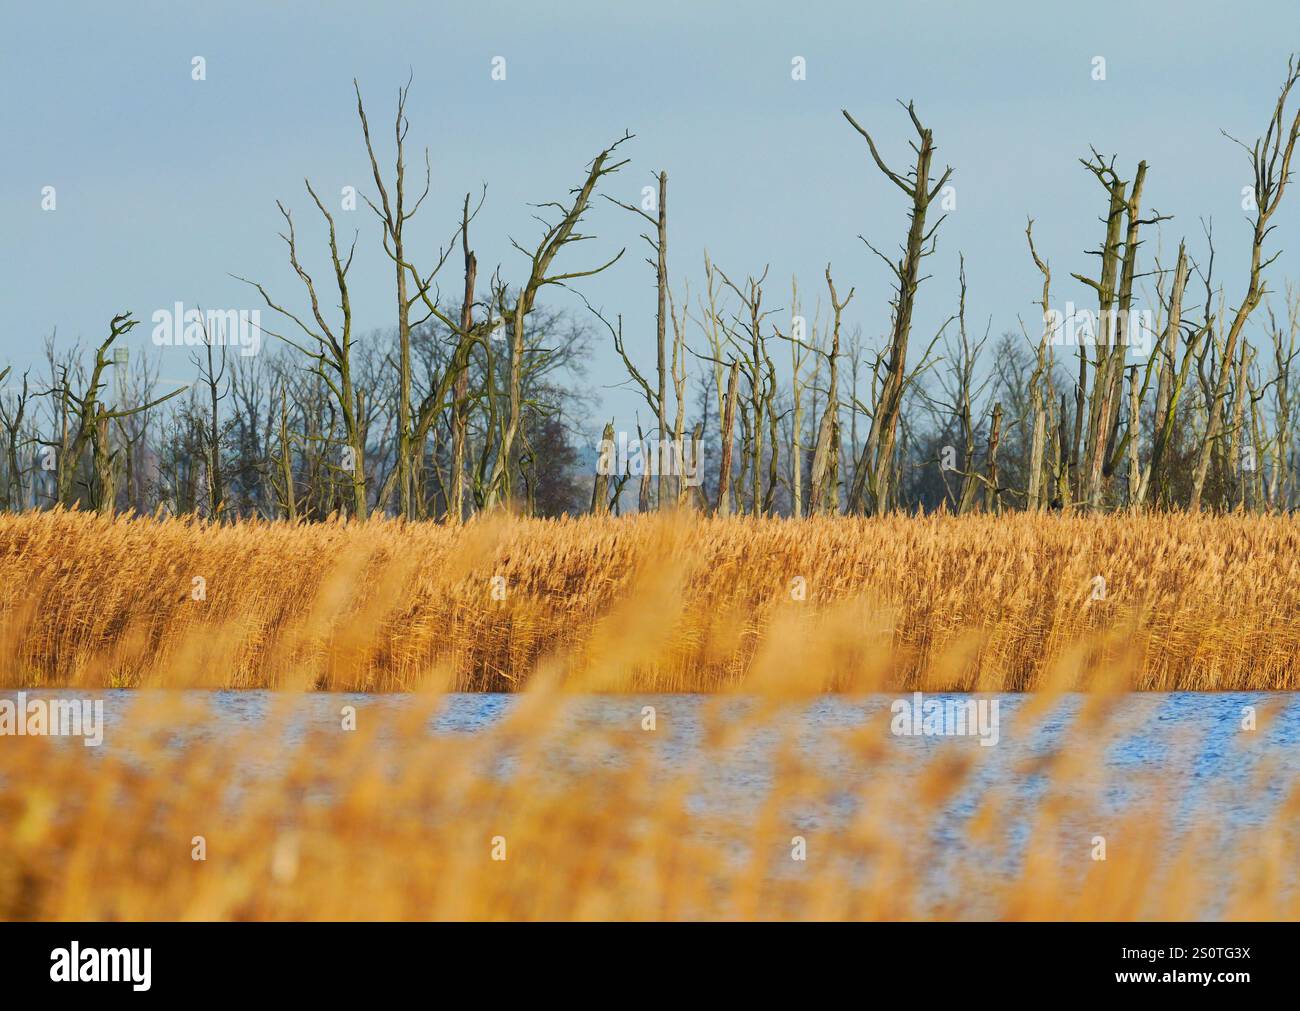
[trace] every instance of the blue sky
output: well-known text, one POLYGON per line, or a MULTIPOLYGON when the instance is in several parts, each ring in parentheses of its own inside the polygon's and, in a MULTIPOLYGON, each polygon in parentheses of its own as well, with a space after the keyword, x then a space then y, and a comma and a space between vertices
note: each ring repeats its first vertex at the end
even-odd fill
MULTIPOLYGON (((905 229, 905 199, 872 165, 865 144, 839 115, 845 106, 872 132, 888 162, 905 169, 912 127, 894 100, 912 98, 954 173, 958 207, 941 228, 916 319, 919 340, 956 310, 958 251, 966 254, 970 327, 998 333, 1032 320, 1041 282, 1024 246, 1026 214, 1057 280, 1054 301, 1092 301, 1069 272, 1092 273, 1104 191, 1077 163, 1091 145, 1115 155, 1126 179, 1142 157, 1150 163, 1145 204, 1175 217, 1159 230, 1166 258, 1185 234, 1195 255, 1204 252, 1200 217, 1214 218, 1219 272, 1231 302, 1240 298, 1249 248, 1240 190, 1250 179, 1245 156, 1218 131, 1253 140, 1264 128, 1300 24, 1295 0, 1236 5, 1213 2, 777 3, 489 3, 66 3, 7 9, 0 34, 0 208, 0 258, 5 326, 0 331, 0 363, 35 364, 45 335, 100 340, 113 313, 131 308, 141 320, 171 304, 256 308, 258 296, 228 274, 257 278, 286 301, 300 298, 278 238, 277 196, 295 210, 306 257, 322 275, 324 248, 302 177, 335 197, 346 184, 372 191, 350 86, 359 77, 376 137, 387 143, 395 90, 413 69, 409 145, 431 148, 434 188, 411 233, 424 263, 452 230, 464 193, 488 183, 488 201, 473 230, 483 278, 499 263, 506 280, 519 279, 524 265, 507 236, 529 245, 537 231, 528 204, 563 197, 598 149, 630 129, 629 165, 610 181, 609 194, 634 203, 656 169, 670 173, 670 266, 675 283, 701 290, 703 249, 734 278, 770 265, 769 304, 787 306, 790 275, 799 274, 809 316, 829 260, 841 291, 858 288, 845 322, 875 337, 888 326, 889 274, 856 236, 892 251, 905 229), (41 210, 42 187, 56 186, 57 210, 41 210), (491 80, 492 57, 506 57, 506 81, 491 80), (807 60, 807 80, 790 79, 793 56, 807 60), (192 57, 206 59, 206 81, 191 80, 192 57), (1093 57, 1106 58, 1106 80, 1092 79, 1093 57)), ((635 219, 602 203, 586 229, 599 237, 564 255, 574 270, 629 249, 622 262, 582 290, 610 315, 623 312, 632 354, 652 367, 655 296, 635 219)), ((358 328, 392 326, 391 268, 380 247, 377 223, 363 205, 339 224, 362 232, 351 285, 358 328)), ((1271 272, 1275 287, 1300 274, 1300 191, 1289 192, 1277 219, 1276 245, 1290 247, 1271 272)), ((623 380, 616 354, 602 343, 590 365, 598 389, 623 380)), ((635 396, 606 389, 604 411, 630 422, 635 396)), ((188 349, 177 348, 162 374, 188 376, 188 349)), ((147 325, 132 340, 151 350, 147 325)), ((445 290, 457 290, 453 263, 445 290)))

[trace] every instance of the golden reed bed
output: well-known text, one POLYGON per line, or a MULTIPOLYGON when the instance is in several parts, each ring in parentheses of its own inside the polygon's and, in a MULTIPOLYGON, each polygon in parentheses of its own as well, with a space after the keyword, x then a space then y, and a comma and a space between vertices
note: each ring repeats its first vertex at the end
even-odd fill
POLYGON ((1011 690, 1079 687, 1121 676, 1140 690, 1293 690, 1300 686, 1300 524, 1288 517, 1163 515, 1087 517, 1036 516, 791 520, 656 518, 476 521, 460 529, 385 520, 363 524, 207 523, 57 512, 0 517, 0 687, 149 686, 313 688, 390 691, 417 688, 513 691, 538 676, 581 690, 711 691, 738 687, 794 693, 924 688, 1011 690))

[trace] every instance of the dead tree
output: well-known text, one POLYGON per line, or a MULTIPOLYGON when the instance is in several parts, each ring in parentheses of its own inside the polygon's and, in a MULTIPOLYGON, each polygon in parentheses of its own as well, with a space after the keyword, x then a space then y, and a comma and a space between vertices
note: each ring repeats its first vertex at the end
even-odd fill
MULTIPOLYGON (((0 395, 0 422, 6 433, 6 454, 7 470, 3 501, 4 507, 20 510, 24 507, 23 482, 23 469, 20 465, 19 448, 30 395, 27 373, 22 378, 22 391, 12 398, 12 408, 0 395)), ((7 367, 0 371, 0 383, 4 382, 11 370, 7 367)))
POLYGON ((1294 56, 1288 62, 1288 72, 1264 135, 1251 148, 1229 136, 1248 152, 1254 176, 1253 197, 1254 213, 1249 280, 1247 290, 1233 316, 1208 408, 1207 428, 1199 450, 1189 505, 1191 511, 1199 511, 1212 454, 1222 426, 1222 406, 1237 350, 1247 320, 1267 292, 1264 271, 1280 256, 1280 251, 1264 259, 1263 247, 1274 226, 1268 224, 1280 202, 1290 178, 1290 165, 1300 128, 1300 107, 1288 125, 1286 121, 1286 106, 1291 90, 1300 78, 1300 65, 1294 56))
MULTIPOLYGON (((1144 505, 1152 487, 1161 488, 1161 468, 1165 452, 1172 433, 1178 401, 1187 377, 1187 368, 1178 368, 1177 360, 1179 336, 1181 332, 1184 294, 1189 274, 1185 244, 1180 242, 1172 283, 1167 301, 1160 295, 1165 323, 1153 353, 1158 360, 1159 371, 1153 425, 1153 443, 1149 464, 1138 485, 1136 506, 1144 505)), ((1189 366, 1192 356, 1190 347, 1184 358, 1184 365, 1189 366)))
POLYGON ((1286 295, 1288 316, 1285 330, 1277 324, 1270 311, 1270 333, 1272 337, 1276 380, 1273 389, 1273 404, 1275 460, 1268 483, 1268 497, 1273 509, 1279 511, 1289 508, 1294 498, 1291 458, 1294 418, 1294 407, 1292 389, 1292 369, 1300 349, 1296 344, 1300 334, 1300 287, 1287 284, 1286 295))
POLYGON ((849 507, 878 514, 888 509, 893 495, 893 462, 897 426, 908 381, 907 352, 917 289, 923 279, 920 273, 922 259, 934 252, 934 235, 944 215, 927 232, 926 219, 930 203, 939 195, 953 172, 949 166, 931 187, 930 176, 935 147, 931 130, 922 125, 910 101, 906 107, 921 144, 912 146, 916 154, 915 166, 902 176, 890 169, 881 157, 870 134, 857 123, 847 110, 842 110, 846 119, 867 142, 873 159, 880 171, 906 194, 912 203, 909 228, 901 259, 895 264, 863 238, 864 243, 888 264, 896 279, 892 326, 886 352, 884 382, 871 411, 871 423, 863 458, 858 461, 849 507))
MULTIPOLYGON (((673 386, 676 409, 672 430, 672 460, 675 477, 674 482, 676 506, 681 507, 689 504, 689 488, 686 482, 686 450, 685 435, 686 413, 686 385, 687 381, 685 337, 690 290, 687 282, 684 291, 682 312, 679 318, 670 286, 667 290, 669 316, 673 326, 672 353, 669 368, 673 386)), ((691 447, 691 468, 698 466, 699 433, 693 436, 691 447)), ((667 457, 661 452, 660 458, 661 464, 667 457)))
POLYGON ((607 515, 610 509, 610 499, 609 486, 615 460, 614 440, 615 434, 613 419, 604 426, 601 443, 598 452, 598 457, 591 504, 591 512, 595 515, 607 515))
POLYGON ((1051 388, 1053 326, 1050 305, 1051 274, 1049 265, 1039 257, 1035 248, 1032 233, 1033 219, 1028 219, 1026 235, 1032 259, 1043 276, 1043 286, 1039 304, 1042 310, 1043 326, 1036 354, 1034 371, 1029 386, 1032 416, 1032 425, 1027 478, 1027 510, 1032 512, 1040 511, 1044 503, 1043 487, 1044 457, 1048 429, 1047 406, 1054 398, 1051 388))
POLYGON ((633 135, 626 135, 600 152, 590 164, 584 182, 575 190, 568 206, 553 201, 541 206, 560 212, 559 221, 545 224, 541 238, 531 253, 512 238, 511 245, 530 259, 530 275, 509 304, 504 287, 498 289, 494 300, 502 319, 509 321, 510 343, 508 414, 487 483, 485 507, 491 509, 510 498, 510 463, 523 412, 522 386, 524 363, 526 322, 541 289, 548 285, 565 285, 569 281, 598 274, 620 260, 625 249, 606 262, 592 269, 554 274, 550 272, 555 259, 565 246, 593 238, 577 231, 597 186, 604 177, 618 171, 628 160, 610 162, 613 151, 633 135))
POLYGON ((1066 393, 1060 393, 1059 403, 1054 399, 1048 401, 1048 421, 1049 441, 1047 463, 1048 474, 1047 507, 1054 511, 1063 509, 1068 501, 1070 493, 1068 463, 1067 432, 1065 423, 1066 411, 1066 393))
POLYGON ((340 320, 332 325, 326 318, 313 280, 299 261, 294 223, 290 212, 277 200, 277 206, 286 223, 287 233, 279 233, 287 247, 290 263, 306 290, 310 303, 315 329, 297 315, 277 304, 260 283, 238 277, 257 289, 270 308, 295 324, 316 346, 310 349, 281 334, 273 334, 303 354, 312 364, 308 371, 329 389, 342 417, 345 444, 340 462, 328 464, 331 469, 344 475, 350 486, 352 512, 357 519, 364 520, 369 516, 364 432, 365 394, 354 385, 352 354, 355 341, 352 330, 352 311, 347 280, 356 246, 355 234, 346 259, 340 255, 334 219, 317 195, 308 180, 304 180, 307 190, 327 223, 330 259, 339 296, 340 320))
POLYGON ((191 356, 191 362, 198 369, 200 380, 207 393, 207 411, 199 432, 205 458, 204 463, 207 479, 209 516, 219 517, 224 505, 224 491, 221 454, 221 430, 220 403, 229 395, 229 381, 227 377, 227 356, 224 335, 220 335, 220 364, 214 361, 214 341, 204 321, 202 325, 207 353, 203 359, 197 354, 191 356), (222 381, 226 382, 226 392, 221 391, 222 381))
MULTIPOLYGON (((667 281, 666 262, 661 251, 666 240, 666 223, 661 203, 658 240, 642 235, 660 255, 657 263, 650 261, 657 271, 657 283, 661 299, 667 299, 663 309, 673 326, 671 360, 666 359, 664 321, 659 319, 657 386, 652 386, 627 352, 620 315, 616 327, 588 303, 588 307, 610 331, 614 345, 628 373, 628 382, 637 386, 659 426, 656 459, 655 503, 658 509, 664 509, 668 501, 666 480, 670 471, 676 475, 674 501, 679 505, 684 503, 682 475, 685 414, 685 322, 679 319, 667 281), (676 404, 676 422, 669 428, 667 418, 667 383, 671 376, 676 404)), ((655 221, 639 209, 607 197, 611 202, 655 221)), ((661 199, 666 196, 666 176, 659 174, 661 199)), ((685 296, 689 301, 689 288, 685 296)))
POLYGON ((855 289, 851 288, 843 301, 839 300, 828 263, 825 272, 832 312, 830 352, 826 355, 828 363, 827 401, 819 424, 811 475, 810 514, 815 515, 825 512, 836 513, 839 507, 839 376, 840 340, 842 312, 852 299, 855 289))
POLYGON ((1195 328, 1184 322, 1183 303, 1189 268, 1184 243, 1180 245, 1168 306, 1165 310, 1165 327, 1160 339, 1162 382, 1157 391, 1157 404, 1152 451, 1146 475, 1139 490, 1139 502, 1151 501, 1157 508, 1168 504, 1167 454, 1174 437, 1178 413, 1193 363, 1203 360, 1215 320, 1212 308, 1214 253, 1212 234, 1207 231, 1210 247, 1207 269, 1203 276, 1206 289, 1206 298, 1203 322, 1195 328), (1181 362, 1178 358, 1179 334, 1186 329, 1187 334, 1181 362))
POLYGON ((426 176, 423 191, 408 211, 406 205, 404 143, 409 126, 404 111, 411 83, 410 79, 399 89, 394 131, 396 149, 394 191, 391 199, 377 160, 357 80, 353 80, 358 113, 375 184, 380 198, 380 207, 363 195, 366 202, 381 221, 383 229, 383 246, 395 267, 398 336, 397 457, 398 484, 401 516, 413 519, 412 488, 414 434, 411 423, 411 356, 410 352, 411 310, 422 293, 408 294, 408 273, 410 269, 405 248, 404 226, 416 213, 429 192, 431 176, 427 147, 425 151, 426 176))
MULTIPOLYGON (((659 444, 659 470, 656 491, 656 502, 659 509, 664 508, 666 471, 666 405, 668 372, 665 353, 666 337, 666 319, 668 311, 667 236, 667 173, 661 170, 658 175, 658 218, 656 224, 657 237, 654 246, 657 259, 655 264, 657 297, 656 336, 658 388, 658 409, 657 416, 659 444)), ((677 360, 679 352, 674 340, 673 360, 677 360)))
MULTIPOLYGON (((468 434, 469 396, 469 367, 468 356, 473 341, 463 340, 464 353, 456 356, 453 362, 455 372, 452 417, 452 464, 451 487, 448 514, 452 522, 460 523, 464 517, 466 443, 468 434)), ((469 207, 469 194, 466 194, 463 210, 461 231, 465 281, 460 322, 461 336, 473 334, 473 312, 477 267, 476 256, 469 246, 468 232, 470 220, 469 207)))
POLYGON ((114 509, 116 488, 109 425, 111 421, 149 410, 185 391, 189 387, 181 387, 162 397, 136 407, 111 409, 104 404, 101 394, 107 384, 104 373, 113 363, 107 353, 117 339, 131 331, 139 323, 127 312, 115 316, 110 323, 110 334, 96 350, 94 362, 84 390, 73 391, 65 369, 61 387, 56 392, 68 410, 65 416, 71 423, 63 444, 66 458, 58 469, 58 501, 67 507, 73 504, 73 485, 77 464, 87 447, 91 448, 95 481, 91 498, 98 511, 110 512, 114 509))
POLYGON ((792 296, 790 309, 792 318, 791 333, 787 335, 776 330, 777 336, 788 341, 791 349, 790 470, 791 515, 797 519, 803 516, 803 449, 802 442, 804 409, 803 394, 809 382, 803 375, 809 354, 818 354, 816 333, 817 322, 815 317, 809 339, 805 342, 803 328, 804 320, 800 313, 797 277, 792 277, 792 296))
POLYGON ((938 401, 922 393, 924 400, 949 420, 940 423, 943 429, 954 423, 960 440, 960 467, 951 466, 955 461, 940 461, 940 474, 948 494, 946 471, 952 469, 962 478, 954 500, 954 511, 961 516, 976 508, 983 478, 976 466, 978 422, 984 411, 978 405, 993 377, 989 375, 977 381, 978 364, 989 337, 990 320, 982 337, 972 343, 966 326, 966 304, 967 284, 963 256, 959 256, 959 305, 956 317, 958 324, 956 339, 946 338, 945 347, 948 369, 938 375, 938 384, 947 400, 938 401))
POLYGON ((706 285, 706 297, 702 296, 699 300, 701 318, 698 324, 709 346, 710 356, 698 356, 711 362, 714 394, 719 420, 723 412, 725 403, 725 386, 724 377, 727 367, 724 361, 724 348, 727 338, 718 303, 717 272, 706 249, 704 255, 706 285))
MULTIPOLYGON (((1167 219, 1159 214, 1144 220, 1139 214, 1147 167, 1145 160, 1139 163, 1131 186, 1116 173, 1114 156, 1108 162, 1094 149, 1090 160, 1079 159, 1081 164, 1098 179, 1109 195, 1105 237, 1101 248, 1089 252, 1101 258, 1101 266, 1096 280, 1075 272, 1072 276, 1098 293, 1100 327, 1092 369, 1092 392, 1087 401, 1088 413, 1087 441, 1078 475, 1078 500, 1085 508, 1100 509, 1107 479, 1111 476, 1124 447, 1116 448, 1127 348, 1130 338, 1128 329, 1141 227, 1167 219)), ((1080 410, 1086 381, 1086 353, 1080 348, 1080 410)))
MULTIPOLYGON (((1094 485, 1100 483, 1100 474, 1104 463, 1105 441, 1101 433, 1109 426, 1109 399, 1116 389, 1111 376, 1121 370, 1115 366, 1114 308, 1122 250, 1123 215, 1127 202, 1127 182, 1120 179, 1114 169, 1114 157, 1108 164, 1094 151, 1093 161, 1079 160, 1102 184, 1108 192, 1109 204, 1105 219, 1106 231, 1102 247, 1090 253, 1101 258, 1101 268, 1096 280, 1077 273, 1071 275, 1095 290, 1098 296, 1100 332, 1097 336, 1095 358, 1092 364, 1092 392, 1088 401, 1087 442, 1076 474, 1078 502, 1086 506, 1094 505, 1094 485)), ((1079 355, 1080 398, 1076 429, 1082 424, 1083 399, 1087 388, 1087 357, 1081 340, 1079 355)), ((1141 164, 1141 176, 1145 175, 1145 163, 1141 164)), ((1121 366, 1123 349, 1119 349, 1121 366)))
MULTIPOLYGON (((655 259, 645 261, 655 270, 657 298, 656 333, 657 365, 657 389, 652 393, 646 382, 637 371, 621 346, 618 350, 633 377, 644 389, 649 404, 657 419, 659 444, 658 475, 656 483, 656 501, 659 508, 663 508, 666 500, 667 440, 668 433, 666 404, 668 377, 668 369, 666 345, 669 292, 667 260, 667 174, 661 171, 653 175, 658 184, 656 213, 652 215, 644 208, 623 202, 606 195, 606 199, 620 207, 644 219, 655 232, 654 238, 644 232, 641 237, 650 245, 655 259)), ((675 341, 673 355, 675 361, 679 352, 675 341)))
POLYGON ((758 516, 769 508, 775 491, 780 446, 776 440, 777 421, 773 404, 777 389, 775 368, 767 349, 767 334, 763 325, 771 310, 762 310, 763 284, 769 269, 765 267, 761 276, 747 276, 743 289, 730 280, 723 271, 718 272, 724 282, 739 298, 745 315, 737 314, 728 330, 729 341, 738 353, 736 360, 748 383, 748 412, 742 414, 742 429, 747 435, 742 476, 748 475, 751 486, 751 512, 758 516), (768 483, 764 491, 763 469, 764 447, 770 439, 768 483))
POLYGON ((993 407, 990 420, 990 431, 987 451, 986 508, 992 513, 996 515, 1001 513, 1001 491, 997 458, 1000 445, 1003 412, 1001 402, 996 402, 993 407))
MULTIPOLYGON (((458 406, 464 419, 469 403, 456 392, 461 389, 468 397, 466 374, 475 345, 487 347, 486 331, 492 321, 473 322, 473 293, 476 280, 477 262, 468 244, 469 227, 483 206, 486 196, 485 186, 473 211, 469 210, 470 194, 466 194, 460 221, 450 240, 441 247, 431 270, 425 276, 411 263, 405 263, 417 289, 413 298, 422 301, 427 311, 423 317, 411 323, 412 330, 417 330, 435 318, 451 335, 452 351, 448 365, 430 384, 412 417, 410 438, 412 473, 418 470, 423 458, 423 448, 438 420, 449 405, 453 408, 453 429, 457 425, 456 414, 458 406), (459 237, 465 262, 465 293, 459 318, 454 319, 445 313, 432 293, 437 276, 448 260, 459 237)), ((391 494, 393 483, 401 477, 396 468, 383 485, 379 500, 386 503, 391 494)), ((454 495, 444 487, 445 498, 449 503, 454 495)), ((419 504, 423 508, 422 495, 419 504)))
POLYGON ((1268 387, 1278 380, 1277 376, 1261 387, 1255 374, 1248 370, 1245 377, 1249 399, 1247 424, 1250 433, 1252 452, 1242 460, 1243 476, 1243 504, 1248 492, 1250 509, 1258 513, 1270 512, 1274 507, 1269 488, 1264 479, 1264 461, 1273 456, 1277 443, 1273 440, 1271 445, 1266 443, 1264 424, 1260 404, 1267 392, 1268 387), (1245 466, 1248 459, 1251 466, 1245 466))
POLYGON ((730 365, 723 410, 720 425, 720 447, 719 484, 716 511, 717 515, 728 516, 732 511, 731 492, 735 418, 738 392, 739 361, 733 358, 730 365))
POLYGON ((280 404, 277 429, 279 455, 271 457, 272 468, 268 475, 273 493, 278 499, 285 519, 295 523, 298 517, 296 492, 292 456, 293 437, 288 422, 288 398, 287 383, 282 383, 280 391, 280 404))

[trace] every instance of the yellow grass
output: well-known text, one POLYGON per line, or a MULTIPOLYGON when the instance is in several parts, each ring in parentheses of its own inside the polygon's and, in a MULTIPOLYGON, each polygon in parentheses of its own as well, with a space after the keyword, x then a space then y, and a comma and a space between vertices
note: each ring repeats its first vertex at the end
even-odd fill
POLYGON ((460 531, 402 523, 216 526, 59 513, 0 518, 0 643, 8 687, 276 687, 276 714, 236 735, 204 736, 201 694, 142 690, 103 750, 43 737, 0 738, 0 919, 522 919, 1297 918, 1300 910, 1295 871, 1300 781, 1262 742, 1269 719, 1219 746, 1261 749, 1245 789, 1276 792, 1274 817, 1225 849, 1214 826, 1176 830, 1177 793, 1151 783, 1159 802, 1107 814, 1103 751, 1125 725, 1127 688, 1294 689, 1300 591, 1297 525, 1287 518, 1004 518, 777 521, 654 519, 477 522, 460 531), (970 817, 955 820, 948 805, 991 756, 971 738, 917 751, 901 751, 884 718, 824 733, 841 760, 819 763, 793 738, 788 713, 822 692, 915 688, 1039 689, 1018 716, 1017 740, 1070 689, 1088 690, 1065 744, 1015 769, 1047 778, 1044 796, 1026 811, 1005 784, 984 794, 970 817), (594 690, 719 691, 706 705, 700 750, 684 766, 669 760, 681 713, 671 696, 652 697, 660 724, 644 729, 643 696, 601 695, 612 716, 595 725, 576 710, 594 690), (712 807, 704 795, 718 768, 763 732, 775 734, 771 782, 742 810, 712 807), (524 689, 502 722, 472 735, 427 732, 448 688, 524 689), (354 731, 333 714, 286 738, 281 720, 308 697, 359 708, 354 731), (396 713, 377 700, 297 694, 308 688, 413 690, 396 713), (946 859, 941 894, 923 885, 946 859), (1107 860, 1091 859, 1094 835, 1107 838, 1107 860), (807 860, 792 860, 794 836, 804 838, 807 860), (206 599, 192 599, 193 577, 205 579, 206 599), (191 859, 200 836, 208 859, 191 859))
POLYGON ((739 686, 797 692, 916 687, 1013 691, 1089 685, 1122 672, 1142 690, 1295 690, 1300 683, 1300 526, 1289 517, 1006 517, 779 520, 653 518, 477 521, 462 529, 388 521, 300 526, 265 522, 218 526, 184 520, 115 519, 62 512, 0 517, 0 686, 257 687, 401 691, 421 686, 514 691, 539 673, 581 690, 711 691, 739 686))

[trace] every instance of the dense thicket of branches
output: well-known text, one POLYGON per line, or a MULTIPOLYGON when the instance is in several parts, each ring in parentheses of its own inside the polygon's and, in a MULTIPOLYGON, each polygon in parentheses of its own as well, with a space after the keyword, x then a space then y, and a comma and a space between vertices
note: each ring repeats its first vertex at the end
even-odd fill
MULTIPOLYGON (((157 404, 159 357, 117 366, 120 380, 99 394, 113 405, 109 413, 113 503, 101 502, 101 478, 91 451, 74 455, 73 437, 79 427, 77 402, 65 403, 61 383, 76 390, 89 384, 80 346, 59 350, 49 341, 42 374, 25 376, 0 404, 4 461, 0 465, 0 506, 10 509, 45 508, 59 502, 59 480, 71 489, 61 501, 85 507, 210 516, 250 515, 320 519, 334 512, 355 515, 354 478, 342 462, 353 443, 326 379, 303 366, 302 356, 290 346, 264 348, 257 356, 242 357, 235 348, 199 348, 200 380, 166 403, 157 404), (68 468, 60 478, 61 434, 66 431, 68 468)), ((591 490, 581 451, 592 400, 580 386, 591 344, 590 327, 562 312, 538 309, 525 348, 530 362, 522 383, 523 416, 511 466, 519 485, 519 508, 546 516, 585 510, 591 490)), ((352 383, 365 393, 358 421, 369 510, 397 513, 395 440, 398 338, 396 329, 359 335, 351 363, 352 383)), ((509 382, 508 361, 500 349, 508 335, 474 347, 466 359, 464 396, 467 403, 466 510, 482 509, 499 440, 495 432, 509 382), (497 415, 485 402, 495 398, 497 415)), ((414 460, 415 514, 418 518, 442 518, 451 495, 452 413, 439 412, 414 460)), ((440 383, 454 356, 454 339, 440 322, 429 321, 411 330, 412 388, 417 404, 440 383)))
POLYGON ((204 334, 191 350, 199 380, 183 390, 159 382, 159 359, 130 362, 115 343, 137 323, 126 312, 113 317, 106 341, 86 351, 47 340, 44 366, 20 376, 0 367, 0 509, 68 506, 222 517, 244 515, 306 519, 379 513, 452 521, 497 507, 541 515, 667 508, 803 516, 832 512, 1168 509, 1291 510, 1297 503, 1292 366, 1300 350, 1300 287, 1270 288, 1279 207, 1289 186, 1300 111, 1289 111, 1300 68, 1293 57, 1261 138, 1244 147, 1253 182, 1243 193, 1251 244, 1230 254, 1249 268, 1244 293, 1227 292, 1217 277, 1213 230, 1182 240, 1172 265, 1145 251, 1152 228, 1171 219, 1146 209, 1148 163, 1126 171, 1094 148, 1080 163, 1104 189, 1096 270, 1069 273, 1096 295, 1087 313, 1066 317, 1054 307, 1052 265, 1038 254, 1029 221, 1025 254, 1041 275, 1041 322, 995 336, 968 320, 965 260, 951 286, 930 279, 923 296, 949 319, 933 334, 912 332, 953 169, 932 170, 936 139, 909 103, 914 164, 901 173, 880 153, 874 135, 845 111, 882 180, 907 196, 910 220, 896 261, 862 240, 889 268, 894 289, 873 341, 841 320, 855 293, 826 268, 815 293, 773 284, 765 267, 732 276, 704 254, 702 286, 674 285, 668 262, 668 174, 656 172, 640 206, 613 201, 644 220, 657 293, 653 346, 630 347, 622 317, 548 309, 546 288, 575 290, 622 257, 580 261, 583 221, 603 182, 628 163, 614 157, 627 135, 596 155, 565 199, 540 205, 535 243, 511 242, 527 263, 519 278, 481 277, 470 234, 478 203, 466 196, 448 241, 423 265, 405 228, 430 191, 427 157, 420 195, 412 202, 405 178, 406 86, 398 93, 394 171, 386 175, 357 88, 357 109, 376 190, 368 200, 393 267, 395 317, 391 330, 356 334, 347 279, 357 239, 346 240, 309 181, 305 187, 329 237, 325 249, 305 250, 290 209, 280 203, 288 259, 301 287, 297 301, 250 281, 282 329, 248 358, 204 334), (596 335, 607 337, 645 403, 647 431, 592 433, 593 398, 582 383, 596 335), (319 284, 307 265, 327 262, 329 284, 319 284), (460 265, 455 284, 438 282, 460 265))

